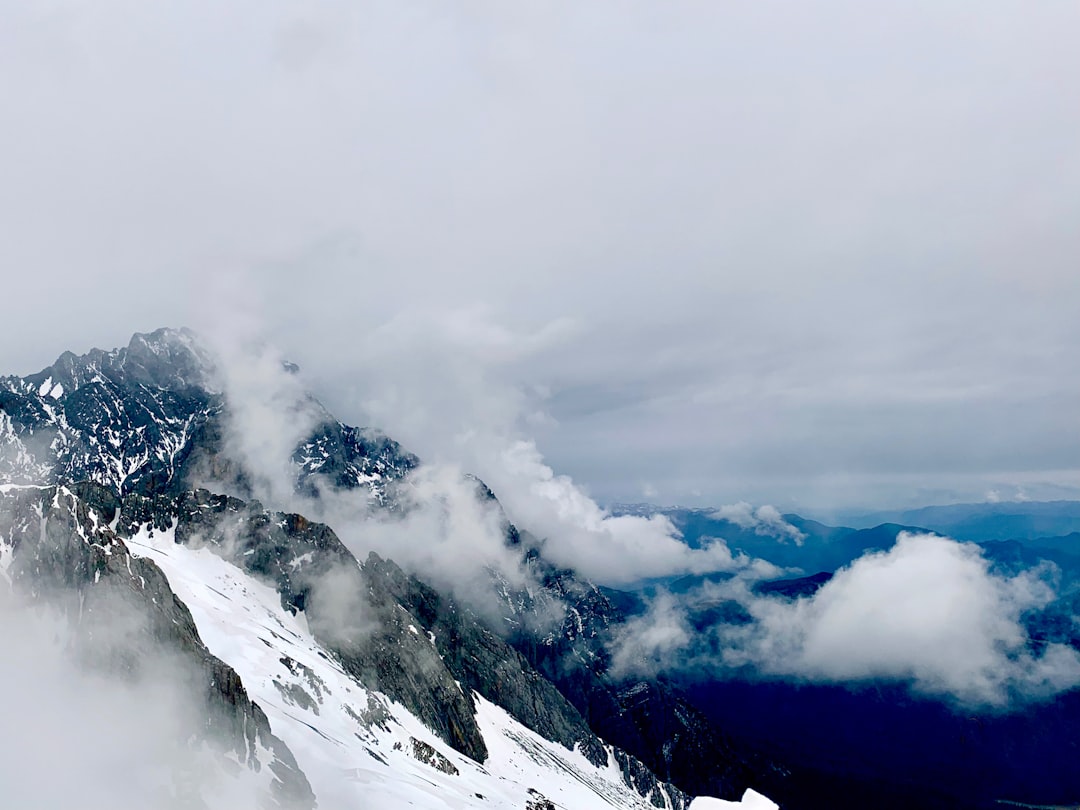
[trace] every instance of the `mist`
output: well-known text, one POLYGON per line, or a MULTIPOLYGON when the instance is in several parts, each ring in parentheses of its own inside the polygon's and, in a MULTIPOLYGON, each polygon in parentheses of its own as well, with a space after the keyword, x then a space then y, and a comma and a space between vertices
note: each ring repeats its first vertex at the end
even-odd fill
POLYGON ((0 674, 0 691, 5 697, 4 715, 8 730, 0 742, 0 777, 9 806, 62 810, 74 807, 126 810, 203 807, 213 810, 254 810, 265 806, 269 781, 200 739, 205 730, 192 720, 206 714, 195 674, 175 652, 152 645, 141 631, 146 619, 115 600, 91 600, 98 611, 89 639, 69 614, 48 603, 29 604, 0 579, 0 643, 7 663, 0 674), (123 666, 124 660, 138 660, 137 671, 123 666))

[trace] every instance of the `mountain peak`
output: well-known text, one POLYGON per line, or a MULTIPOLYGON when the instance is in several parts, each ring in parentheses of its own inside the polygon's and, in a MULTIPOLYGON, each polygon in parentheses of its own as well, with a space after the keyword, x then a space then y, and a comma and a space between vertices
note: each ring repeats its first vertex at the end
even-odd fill
POLYGON ((149 333, 135 333, 126 347, 106 351, 95 348, 82 355, 65 352, 50 366, 24 379, 43 396, 50 393, 55 399, 92 383, 111 383, 117 385, 143 385, 170 391, 179 391, 192 388, 211 390, 215 366, 210 353, 201 343, 195 332, 186 328, 161 328, 149 333))

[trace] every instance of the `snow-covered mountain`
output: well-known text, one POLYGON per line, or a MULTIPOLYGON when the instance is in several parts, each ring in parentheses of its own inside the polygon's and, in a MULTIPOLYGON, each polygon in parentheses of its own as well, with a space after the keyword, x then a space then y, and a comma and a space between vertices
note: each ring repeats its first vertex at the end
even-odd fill
MULTIPOLYGON (((162 656, 176 662, 189 698, 182 728, 185 750, 201 751, 217 779, 162 777, 170 806, 214 806, 223 780, 244 784, 260 807, 318 807, 667 808, 740 806, 720 799, 693 798, 669 780, 713 762, 709 777, 732 800, 744 791, 745 763, 709 725, 660 684, 615 684, 606 677, 602 636, 620 610, 599 588, 545 562, 540 545, 506 521, 506 542, 535 573, 536 588, 501 582, 493 571, 491 586, 505 597, 501 626, 376 554, 358 561, 330 527, 253 499, 251 460, 233 453, 225 434, 230 401, 212 357, 189 331, 159 330, 115 351, 65 355, 38 375, 0 379, 0 568, 16 603, 6 623, 39 609, 58 610, 73 629, 71 665, 138 682, 162 656)), ((322 492, 359 491, 373 510, 406 510, 399 495, 419 461, 382 433, 345 426, 311 400, 312 427, 291 452, 294 504, 316 503, 322 492)), ((749 791, 743 806, 775 806, 749 791)), ((478 499, 496 498, 481 482, 475 482, 478 499)))

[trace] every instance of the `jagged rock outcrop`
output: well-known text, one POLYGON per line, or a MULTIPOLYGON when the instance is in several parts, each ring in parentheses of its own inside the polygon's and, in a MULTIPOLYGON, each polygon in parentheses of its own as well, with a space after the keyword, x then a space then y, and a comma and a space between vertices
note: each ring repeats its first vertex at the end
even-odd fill
POLYGON ((579 713, 550 682, 543 677, 515 650, 481 623, 472 612, 402 570, 395 564, 371 554, 363 567, 372 574, 370 581, 386 598, 406 607, 431 639, 447 667, 463 685, 504 708, 525 725, 549 739, 572 749, 577 745, 594 764, 606 764, 607 754, 602 743, 592 732, 579 713))
POLYGON ((150 335, 135 335, 127 348, 105 352, 96 349, 81 357, 65 352, 53 366, 27 378, 8 377, 0 379, 0 443, 6 452, 0 453, 0 481, 43 485, 93 480, 120 492, 161 490, 173 483, 191 447, 191 436, 220 406, 220 397, 210 387, 211 365, 188 331, 160 330, 150 335))

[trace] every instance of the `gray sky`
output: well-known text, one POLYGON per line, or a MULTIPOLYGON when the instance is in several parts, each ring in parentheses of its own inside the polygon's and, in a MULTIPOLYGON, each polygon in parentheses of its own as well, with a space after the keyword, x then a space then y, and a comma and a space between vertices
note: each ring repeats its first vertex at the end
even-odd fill
POLYGON ((239 319, 266 334, 306 368, 316 388, 345 421, 379 423, 426 457, 458 462, 497 482, 510 449, 534 439, 537 451, 512 456, 572 477, 597 498, 711 504, 746 500, 789 508, 891 505, 1004 497, 1080 497, 1080 103, 1079 7, 1073 2, 564 3, 438 2, 27 3, 0 0, 0 264, 3 281, 0 369, 35 372, 64 350, 123 344, 134 330, 239 319))

